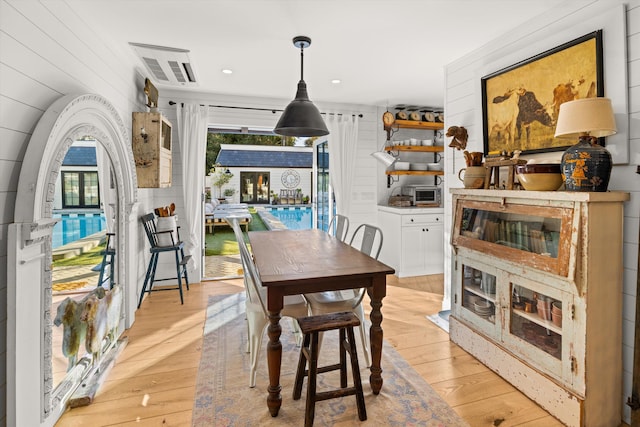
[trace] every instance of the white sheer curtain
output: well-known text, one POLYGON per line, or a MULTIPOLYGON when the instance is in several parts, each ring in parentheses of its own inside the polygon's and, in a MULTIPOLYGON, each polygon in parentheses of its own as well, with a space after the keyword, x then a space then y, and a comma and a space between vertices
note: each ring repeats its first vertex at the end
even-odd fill
POLYGON ((208 107, 194 104, 177 104, 177 120, 181 154, 183 178, 183 194, 186 225, 180 237, 185 243, 186 252, 192 255, 193 266, 192 270, 198 271, 201 254, 200 242, 201 238, 200 220, 202 203, 201 198, 203 182, 205 174, 205 167, 208 113, 208 107))
POLYGON ((326 116, 325 121, 330 132, 328 136, 330 181, 335 195, 336 203, 336 212, 342 215, 349 216, 351 209, 351 195, 356 159, 359 119, 357 114, 330 114, 326 116))

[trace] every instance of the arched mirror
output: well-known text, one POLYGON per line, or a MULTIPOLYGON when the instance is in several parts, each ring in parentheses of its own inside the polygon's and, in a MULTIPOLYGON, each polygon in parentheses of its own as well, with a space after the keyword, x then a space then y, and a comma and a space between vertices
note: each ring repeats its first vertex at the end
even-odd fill
MULTIPOLYGON (((8 299, 7 331, 7 425, 49 426, 54 424, 80 385, 89 382, 102 371, 94 355, 85 358, 86 349, 80 349, 77 359, 71 361, 64 349, 64 328, 56 327, 57 307, 66 299, 81 300, 87 295, 60 295, 54 284, 65 283, 56 278, 63 269, 53 263, 53 255, 58 247, 56 224, 62 224, 62 234, 72 234, 71 225, 64 230, 65 214, 76 218, 81 215, 99 223, 104 219, 104 229, 80 238, 90 241, 92 235, 99 241, 96 247, 107 242, 93 235, 113 233, 111 244, 114 252, 113 276, 115 286, 122 291, 122 306, 117 317, 116 337, 133 322, 137 289, 137 266, 134 262, 138 239, 136 203, 136 176, 128 129, 111 103, 99 95, 68 95, 53 103, 42 116, 32 135, 23 160, 18 186, 13 224, 9 224, 7 257, 8 299), (91 146, 96 159, 93 168, 65 165, 65 159, 70 153, 91 146)), ((110 290, 111 284, 99 285, 94 273, 102 269, 91 259, 88 274, 65 282, 87 282, 76 289, 67 290, 89 294, 99 289, 110 290)), ((106 246, 95 250, 102 252, 107 250, 106 246)))
MULTIPOLYGON (((88 364, 93 349, 86 336, 78 307, 82 307, 85 301, 100 288, 107 293, 121 282, 117 274, 116 264, 118 259, 117 246, 117 186, 114 180, 112 163, 105 148, 93 135, 85 135, 74 141, 65 154, 56 180, 52 216, 57 221, 52 231, 52 260, 51 264, 52 292, 50 315, 52 324, 52 386, 54 390, 61 384, 78 363, 88 364)), ((123 328, 119 328, 104 341, 105 347, 116 343, 109 340, 116 339, 123 328)), ((122 318, 121 301, 117 301, 111 310, 122 318)), ((113 323, 117 322, 114 314, 113 323)))

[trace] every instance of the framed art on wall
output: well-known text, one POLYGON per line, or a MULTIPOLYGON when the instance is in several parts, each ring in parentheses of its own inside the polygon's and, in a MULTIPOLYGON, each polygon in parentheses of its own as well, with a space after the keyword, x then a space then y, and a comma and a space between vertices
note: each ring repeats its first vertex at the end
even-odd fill
POLYGON ((486 76, 481 78, 484 149, 484 154, 488 155, 519 150, 525 153, 531 153, 563 150, 574 143, 570 140, 553 138, 560 105, 564 102, 577 99, 604 95, 602 30, 598 30, 566 43, 486 76))

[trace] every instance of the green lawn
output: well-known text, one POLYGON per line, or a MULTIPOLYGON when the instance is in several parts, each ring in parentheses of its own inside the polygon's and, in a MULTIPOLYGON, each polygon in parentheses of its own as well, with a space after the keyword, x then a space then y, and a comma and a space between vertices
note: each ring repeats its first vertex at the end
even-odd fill
POLYGON ((85 265, 96 265, 101 263, 103 258, 103 252, 105 248, 106 242, 86 252, 78 256, 70 258, 65 259, 61 259, 53 262, 54 267, 68 266, 85 265))
MULTIPOLYGON (((231 255, 238 254, 239 251, 235 235, 230 227, 214 227, 214 234, 206 233, 205 238, 205 256, 226 255, 231 255)), ((249 231, 261 231, 268 230, 253 208, 248 209, 252 216, 252 220, 249 226, 249 231)), ((245 241, 248 241, 245 233, 245 241)))

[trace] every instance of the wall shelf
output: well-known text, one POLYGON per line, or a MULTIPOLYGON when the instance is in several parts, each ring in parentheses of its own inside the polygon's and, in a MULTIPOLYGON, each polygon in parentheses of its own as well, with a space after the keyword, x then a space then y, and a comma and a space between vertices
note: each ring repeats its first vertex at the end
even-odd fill
POLYGON ((433 176, 440 176, 444 175, 444 171, 422 171, 402 170, 394 170, 390 171, 385 171, 386 175, 412 175, 433 176))
POLYGON ((444 123, 440 122, 430 122, 407 120, 395 120, 394 123, 389 126, 385 127, 385 130, 390 129, 397 128, 429 130, 440 130, 444 128, 444 123))
POLYGON ((434 152, 432 153, 444 152, 444 146, 420 146, 398 145, 388 146, 384 149, 387 151, 396 151, 417 152, 434 152))

